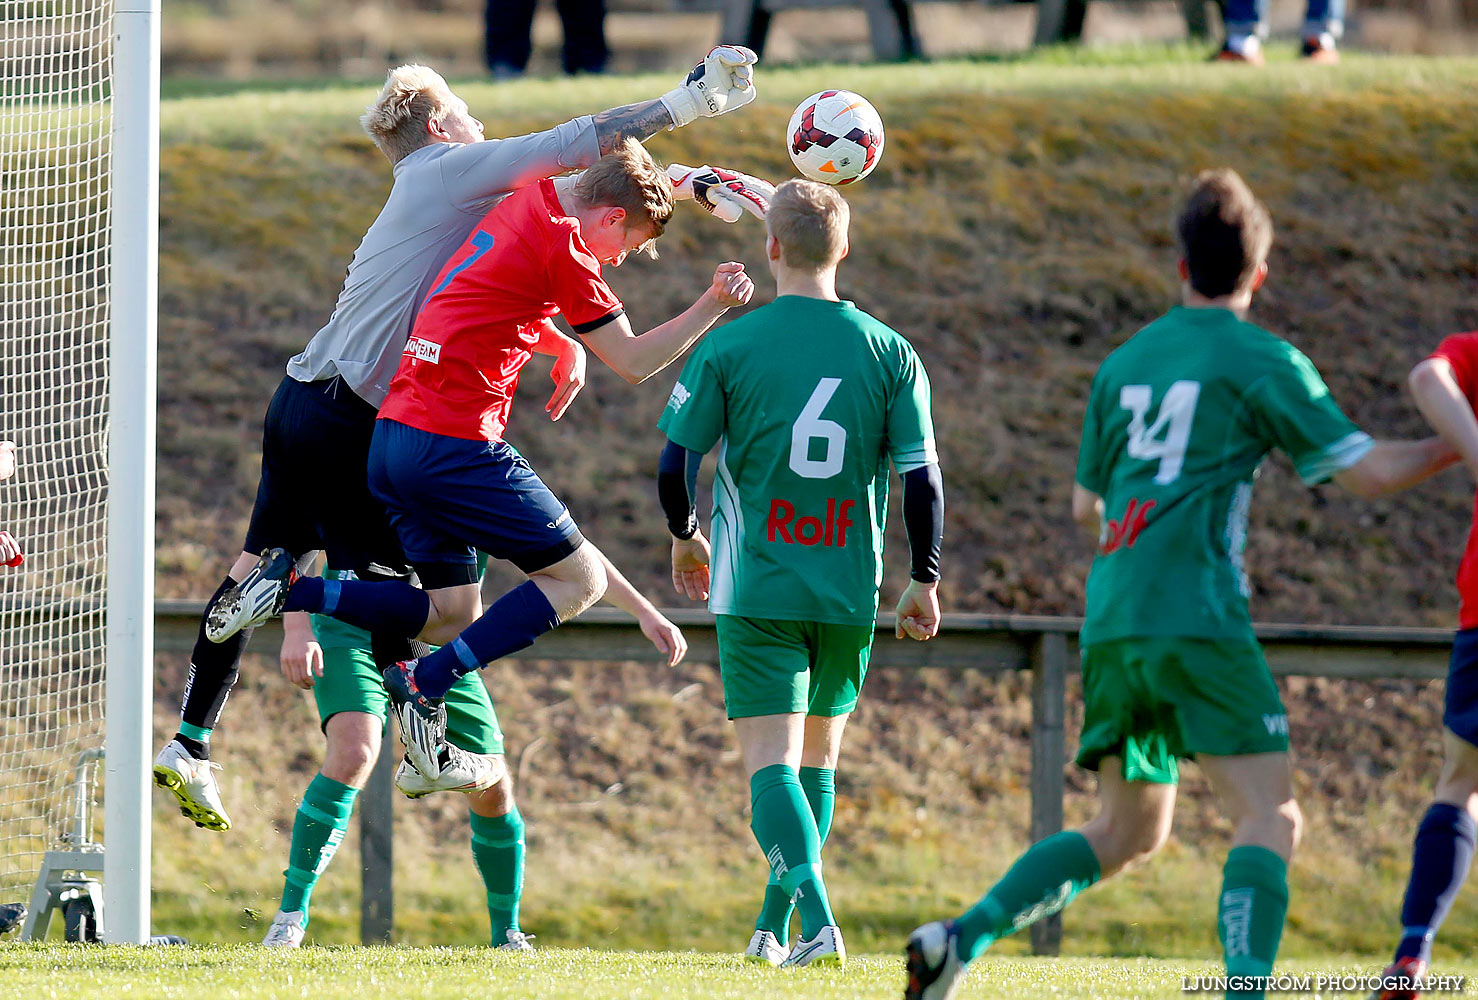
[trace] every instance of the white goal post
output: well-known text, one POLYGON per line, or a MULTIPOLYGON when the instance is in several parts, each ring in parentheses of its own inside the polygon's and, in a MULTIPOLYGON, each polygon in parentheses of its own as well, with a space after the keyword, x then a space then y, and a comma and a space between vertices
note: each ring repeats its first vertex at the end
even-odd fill
POLYGON ((108 535, 105 835, 105 940, 109 943, 147 943, 150 933, 151 832, 150 823, 152 745, 157 303, 160 30, 161 0, 115 0, 114 19, 111 298, 109 414, 110 418, 108 535))
POLYGON ((22 566, 0 569, 0 903, 26 902, 48 851, 79 846, 78 790, 90 795, 81 764, 106 746, 104 899, 99 899, 107 941, 144 943, 149 935, 153 635, 155 348, 158 155, 159 0, 0 0, 0 438, 16 441, 18 472, 0 486, 0 528, 14 533, 25 555, 22 566))

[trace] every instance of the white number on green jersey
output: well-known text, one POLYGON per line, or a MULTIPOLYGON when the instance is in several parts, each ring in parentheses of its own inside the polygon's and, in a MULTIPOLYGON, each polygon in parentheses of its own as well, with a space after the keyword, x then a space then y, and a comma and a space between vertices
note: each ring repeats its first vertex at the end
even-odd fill
POLYGON ((821 414, 841 384, 841 378, 827 377, 820 380, 793 426, 789 466, 799 476, 810 479, 828 479, 841 472, 844 464, 845 428, 837 422, 822 418, 821 414), (819 438, 826 444, 823 458, 811 459, 811 442, 819 438))
POLYGON ((1181 475, 1201 386, 1199 382, 1183 380, 1172 384, 1161 401, 1154 422, 1147 427, 1146 422, 1153 400, 1151 387, 1147 385, 1129 385, 1121 388, 1120 407, 1131 412, 1127 450, 1134 459, 1160 462, 1154 481, 1160 485, 1169 485, 1181 475))

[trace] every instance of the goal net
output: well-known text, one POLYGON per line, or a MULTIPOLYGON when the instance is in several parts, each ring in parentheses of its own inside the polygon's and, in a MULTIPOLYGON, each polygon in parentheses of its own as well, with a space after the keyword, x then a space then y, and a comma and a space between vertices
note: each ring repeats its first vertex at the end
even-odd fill
POLYGON ((0 903, 26 900, 45 851, 57 845, 75 808, 72 779, 82 750, 102 746, 103 732, 109 310, 108 293, 112 0, 0 0, 0 437, 16 442, 18 471, 0 486, 0 528, 12 532, 25 553, 22 567, 0 569, 0 903))

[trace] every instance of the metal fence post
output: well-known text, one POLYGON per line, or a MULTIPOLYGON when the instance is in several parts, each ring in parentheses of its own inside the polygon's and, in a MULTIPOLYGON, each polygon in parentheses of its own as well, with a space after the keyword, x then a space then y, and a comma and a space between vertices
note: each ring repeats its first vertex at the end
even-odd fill
MULTIPOLYGON (((1067 669, 1067 636, 1060 632, 1045 632, 1038 637, 1033 647, 1033 723, 1031 735, 1031 837, 1034 842, 1062 831, 1063 823, 1065 744, 1065 680, 1067 669)), ((1062 934, 1060 913, 1031 925, 1032 952, 1041 955, 1058 955, 1062 934)))
POLYGON ((359 816, 362 881, 361 938, 363 944, 390 943, 393 937, 393 771, 397 754, 397 746, 392 729, 387 725, 379 756, 367 785, 360 798, 359 816))

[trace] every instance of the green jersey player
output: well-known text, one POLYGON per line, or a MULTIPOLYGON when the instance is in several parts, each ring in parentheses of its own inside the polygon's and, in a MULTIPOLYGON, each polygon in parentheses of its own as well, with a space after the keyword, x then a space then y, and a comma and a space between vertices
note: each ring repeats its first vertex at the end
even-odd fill
POLYGON ((715 615, 727 713, 733 719, 750 780, 754 833, 771 869, 771 881, 746 956, 778 966, 845 961, 845 951, 822 877, 820 855, 833 815, 835 775, 844 726, 863 686, 876 624, 889 460, 904 479, 904 510, 912 553, 912 580, 899 603, 895 634, 925 641, 938 630, 937 579, 944 503, 930 413, 929 382, 918 356, 904 338, 835 293, 836 268, 847 251, 848 205, 832 187, 795 179, 777 189, 767 215, 767 257, 777 283, 778 299, 714 332, 693 352, 659 422, 669 439, 659 472, 659 491, 673 536, 673 584, 687 597, 708 600, 715 615), (716 445, 720 447, 710 549, 694 518, 693 486, 701 456, 716 445), (801 916, 801 936, 793 948, 786 949, 793 901, 801 916))
MULTIPOLYGON (((347 830, 357 796, 366 783, 380 751, 389 704, 369 632, 321 615, 286 615, 281 671, 290 682, 312 691, 327 744, 323 764, 306 789, 295 815, 281 903, 262 944, 271 947, 298 947, 305 938, 313 892, 331 862, 347 830)), ((524 822, 514 799, 512 778, 505 763, 503 735, 489 694, 479 675, 461 677, 445 695, 449 732, 436 779, 429 779, 405 758, 394 776, 395 787, 412 799, 445 790, 468 794, 471 854, 486 891, 492 947, 515 951, 533 950, 519 920, 526 852, 524 822)), ((609 582, 620 606, 634 614, 644 633, 673 666, 687 653, 684 636, 611 566, 609 582)), ((326 579, 351 579, 354 573, 329 567, 324 573, 326 579)), ((479 553, 477 571, 480 576, 487 557, 479 553)))
POLYGON ((1364 498, 1416 484, 1456 458, 1439 440, 1376 443, 1342 414, 1312 363, 1292 345, 1245 320, 1254 293, 1265 280, 1273 227, 1266 210, 1236 173, 1220 169, 1199 177, 1178 220, 1184 304, 1142 330, 1105 360, 1094 381, 1086 412, 1073 497, 1074 518, 1100 541, 1088 582, 1085 621, 1081 636, 1085 712, 1078 763, 1099 773, 1100 814, 1080 829, 1054 835, 1033 845, 976 906, 956 920, 925 924, 909 939, 907 1000, 943 1000, 954 994, 965 967, 994 941, 1062 909, 1079 891, 1156 851, 1169 837, 1180 758, 1196 758, 1236 826, 1219 899, 1218 923, 1232 996, 1263 996, 1258 978, 1271 972, 1288 905, 1287 865, 1303 824, 1291 785, 1287 716, 1252 630, 1242 561, 1252 481, 1269 450, 1283 450, 1308 485, 1331 479, 1364 498))

